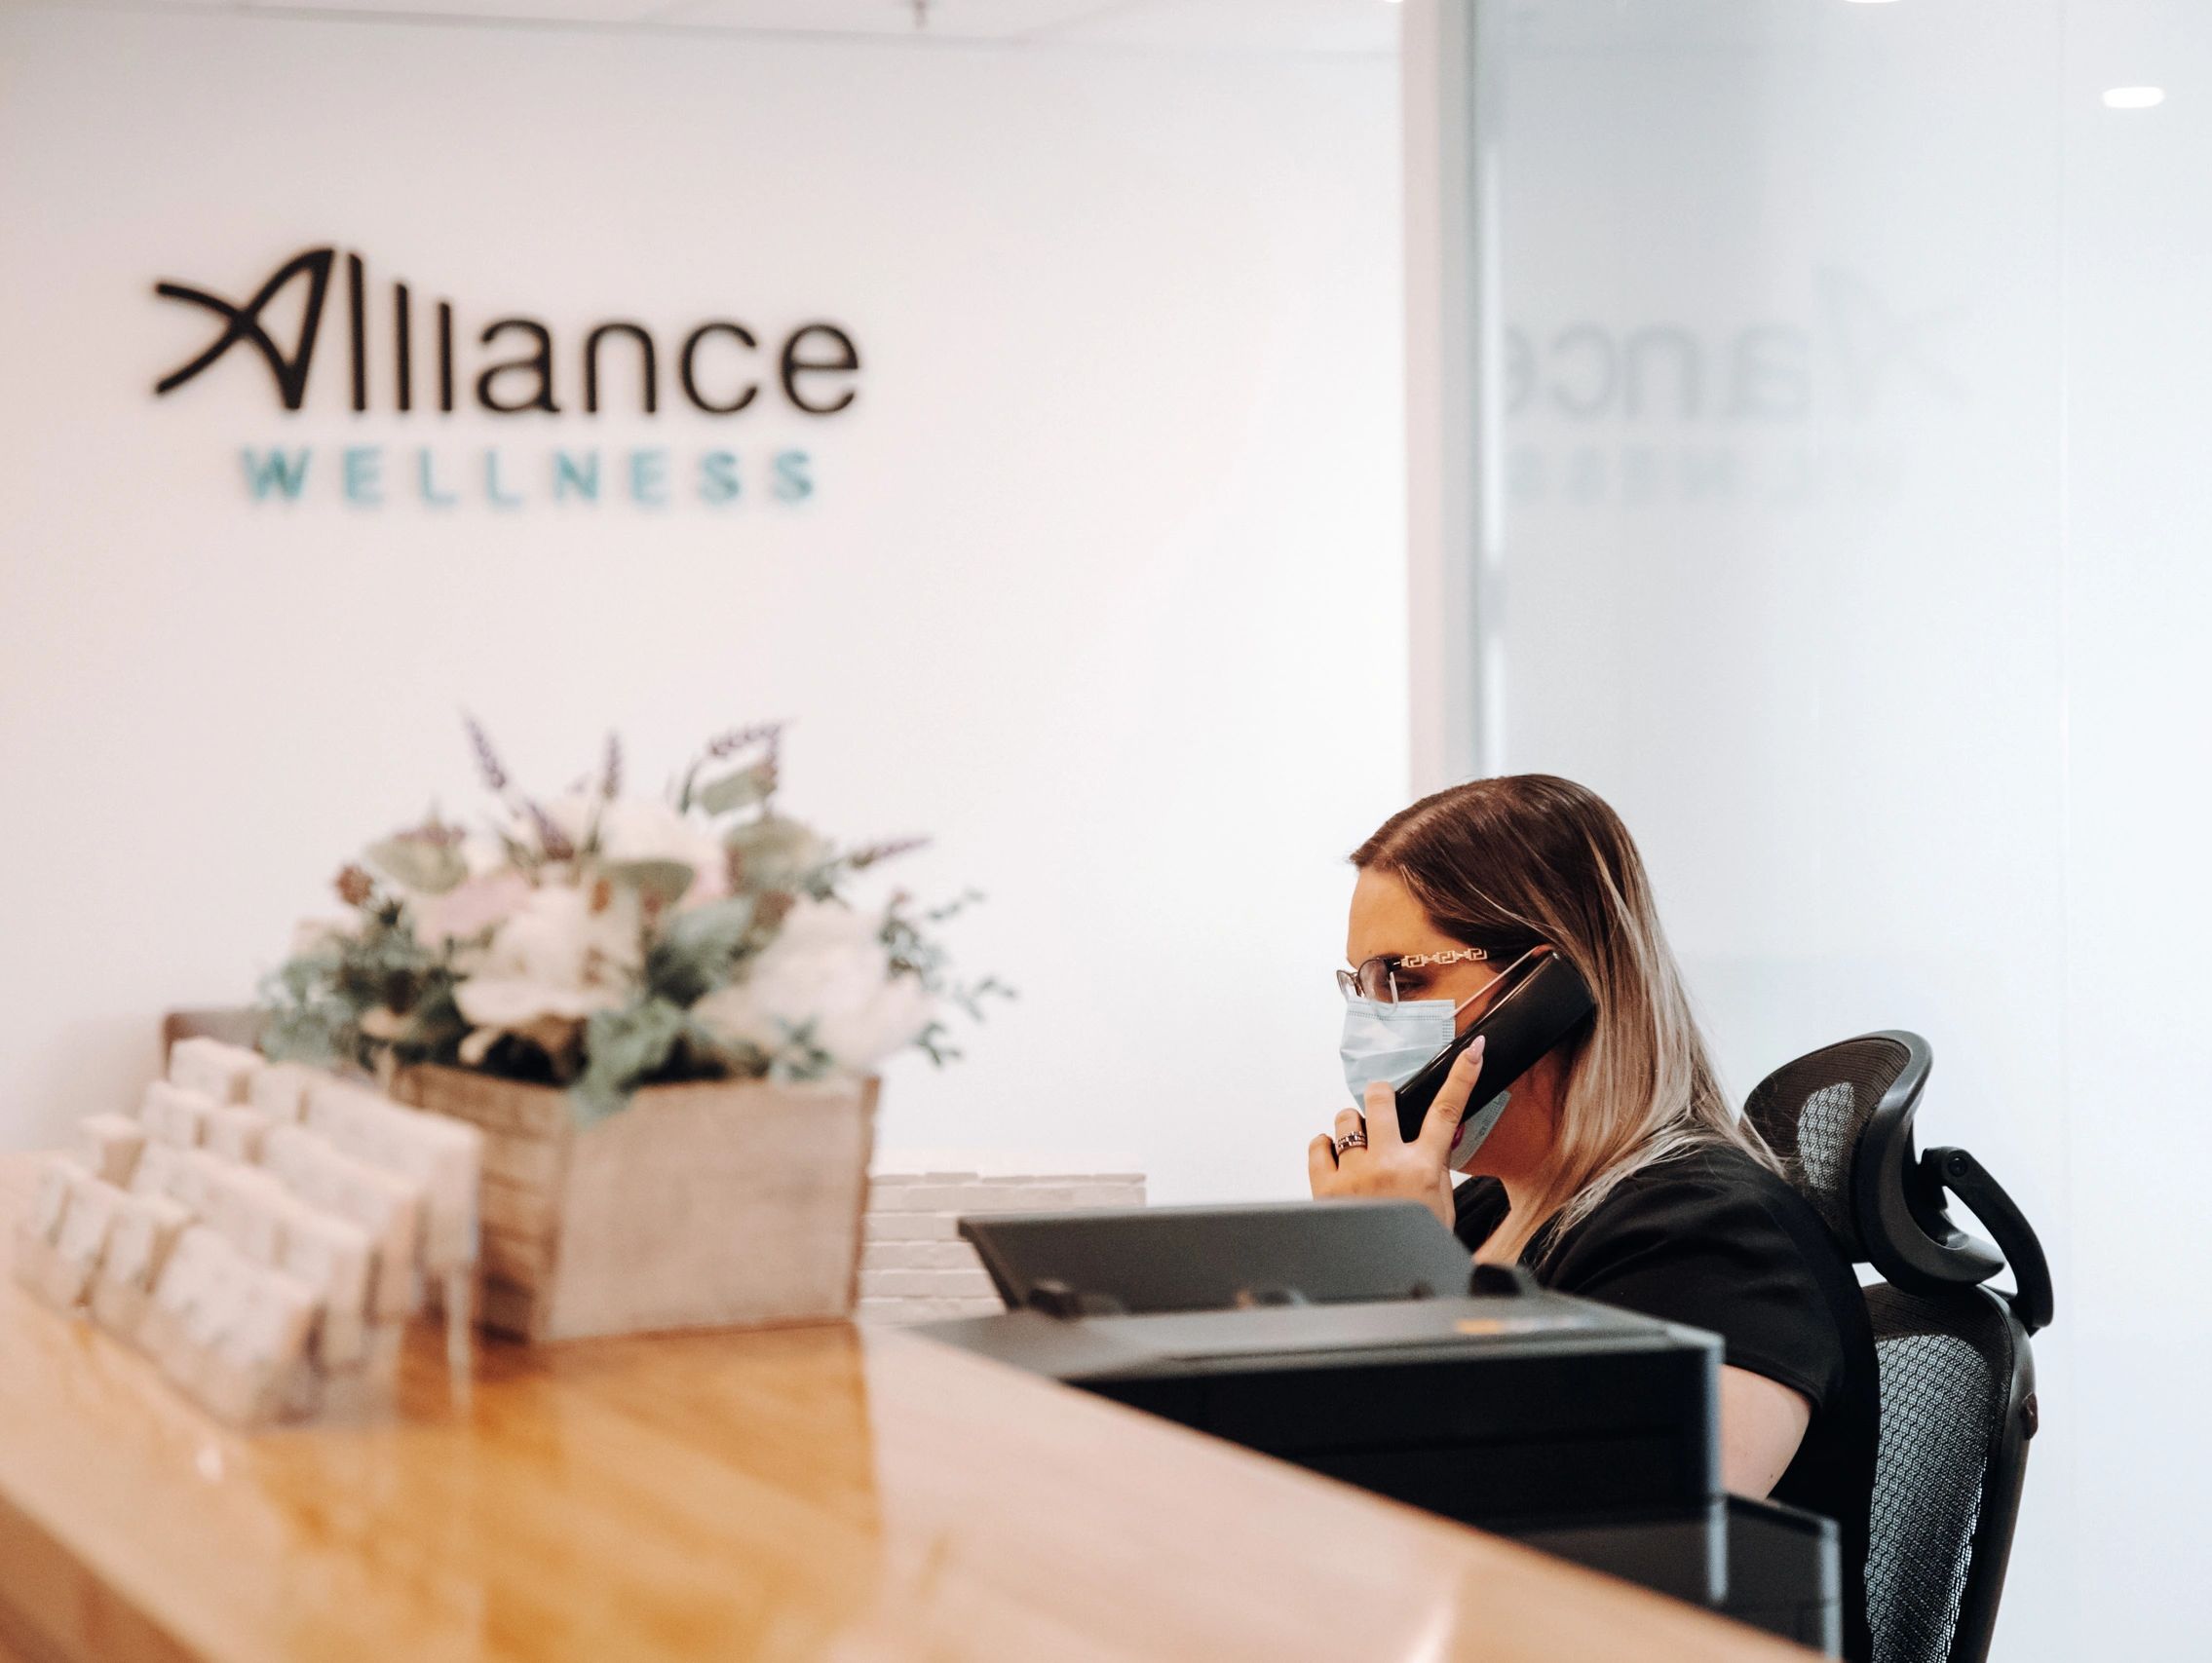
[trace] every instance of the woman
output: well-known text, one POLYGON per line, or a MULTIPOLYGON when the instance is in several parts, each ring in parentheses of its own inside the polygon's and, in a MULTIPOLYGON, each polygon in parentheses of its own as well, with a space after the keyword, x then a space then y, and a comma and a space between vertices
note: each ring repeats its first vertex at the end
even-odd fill
POLYGON ((1547 1287, 1717 1333, 1726 1343, 1720 1405, 1723 1481, 1735 1493, 1786 1501, 1837 1520, 1846 1573, 1845 1655, 1867 1655, 1862 1581, 1880 1395, 1871 1334, 1855 1277, 1821 1223, 1723 1096, 1658 920, 1640 858, 1620 818, 1589 790, 1550 775, 1481 778, 1426 798, 1392 817, 1352 857, 1358 872, 1349 921, 1346 1074, 1364 1109, 1346 1109, 1308 1151, 1315 1195, 1410 1196, 1427 1202, 1483 1262, 1520 1263, 1547 1287), (1564 955, 1594 995, 1595 1012, 1515 1081, 1482 1082, 1480 1040, 1463 1054, 1411 1144, 1401 1138, 1392 1095, 1425 1057, 1381 1054, 1354 1039, 1394 1015, 1426 1015, 1465 1032, 1488 1007, 1490 991, 1518 961, 1547 951, 1564 955), (1495 1098, 1509 1083, 1506 1105, 1471 1157, 1451 1148, 1462 1118, 1495 1098), (1474 1176, 1454 1191, 1446 1157, 1474 1176))

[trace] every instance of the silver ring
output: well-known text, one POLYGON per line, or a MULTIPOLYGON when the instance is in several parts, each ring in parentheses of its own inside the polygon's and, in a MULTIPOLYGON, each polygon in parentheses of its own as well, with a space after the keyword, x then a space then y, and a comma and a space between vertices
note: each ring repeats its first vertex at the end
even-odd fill
POLYGON ((1337 1139, 1334 1143, 1335 1152, 1339 1157, 1350 1149, 1367 1147, 1368 1140, 1364 1131, 1356 1131, 1337 1139))

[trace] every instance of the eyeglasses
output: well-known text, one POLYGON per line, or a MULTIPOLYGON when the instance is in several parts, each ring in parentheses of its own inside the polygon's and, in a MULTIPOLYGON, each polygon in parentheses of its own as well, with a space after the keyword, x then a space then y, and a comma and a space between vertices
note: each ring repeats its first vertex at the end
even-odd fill
POLYGON ((1488 961, 1493 955, 1485 949, 1468 948, 1430 954, 1379 955, 1363 962, 1354 969, 1338 969, 1335 974, 1341 992, 1348 1001, 1356 998, 1392 1004, 1399 1001, 1398 972, 1403 969, 1420 969, 1462 963, 1488 961))

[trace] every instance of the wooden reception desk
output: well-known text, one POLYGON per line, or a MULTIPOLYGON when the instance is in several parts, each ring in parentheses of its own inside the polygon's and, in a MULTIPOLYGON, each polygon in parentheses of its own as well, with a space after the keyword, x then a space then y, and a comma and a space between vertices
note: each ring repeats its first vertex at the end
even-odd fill
MULTIPOLYGON (((57 1315, 0 1277, 0 1661, 197 1659, 236 1663, 438 1663, 441 1660, 687 1658, 837 1662, 1319 1659, 1776 1663, 1810 1655, 1691 1608, 914 1337, 844 1327, 581 1343, 543 1351, 485 1344, 469 1403, 457 1403, 430 1332, 406 1360, 400 1416, 383 1424, 235 1435, 211 1421, 103 1333, 57 1315)), ((26 1199, 28 1157, 0 1157, 0 1242, 26 1199)))

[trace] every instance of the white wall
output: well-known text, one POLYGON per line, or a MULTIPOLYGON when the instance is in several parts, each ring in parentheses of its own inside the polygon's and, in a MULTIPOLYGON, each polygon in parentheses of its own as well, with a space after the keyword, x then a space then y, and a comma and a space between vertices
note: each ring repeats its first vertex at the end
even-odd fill
POLYGON ((1563 772, 1608 794, 1638 835, 1735 1090, 1812 1045, 1879 1026, 1922 1031, 1937 1057, 1921 1140, 1974 1149, 2040 1226, 2057 1279, 2058 1322, 2035 1342, 2043 1411, 1995 1654, 2005 1661, 2196 1655, 2211 1612, 2200 1563, 2212 1447, 2194 1399, 2212 1357, 2202 1321, 2197 1186, 2212 1157, 2198 1076, 2212 894, 2205 878, 2206 539, 2212 512, 2202 482, 2212 231, 2198 186, 2212 126, 2212 15, 2194 4, 1982 0, 1855 7, 1825 0, 1541 0, 1514 9, 1487 44, 1504 98, 1482 108, 1504 281, 1491 366, 1508 405, 1484 501, 1503 523, 1490 626, 1500 769, 1563 772), (2104 87, 2164 83, 2169 104, 2135 117, 2103 108, 2104 87))
POLYGON ((16 13, 0 33, 0 506, 8 572, 0 624, 0 852, 12 950, 0 992, 0 1144, 30 1145, 125 1097, 149 1068, 163 1006, 244 999, 357 843, 424 810, 475 802, 456 713, 478 712, 527 777, 557 789, 620 728, 641 774, 671 771, 697 737, 741 719, 790 716, 787 806, 848 838, 927 830, 939 842, 900 875, 919 890, 990 892, 956 936, 966 961, 1022 988, 943 1076, 917 1058, 889 1081, 887 1142, 1122 1153, 1143 1163, 1160 1200, 1301 1191, 1303 1143, 1330 1108, 1346 851, 1403 797, 1405 741, 1395 79, 1387 61, 778 43, 294 20, 16 13), (676 329, 717 314, 774 326, 831 317, 860 343, 860 399, 846 416, 604 418, 600 448, 806 445, 819 489, 805 504, 351 508, 327 493, 283 509, 246 498, 236 450, 284 438, 391 445, 386 476, 403 484, 418 443, 458 472, 488 442, 526 460, 594 440, 591 421, 348 413, 335 300, 305 412, 286 418, 243 349, 162 401, 151 384, 208 337, 209 320, 151 294, 168 278, 240 299, 295 248, 333 242, 481 321, 509 307, 576 330, 612 315, 676 329))

